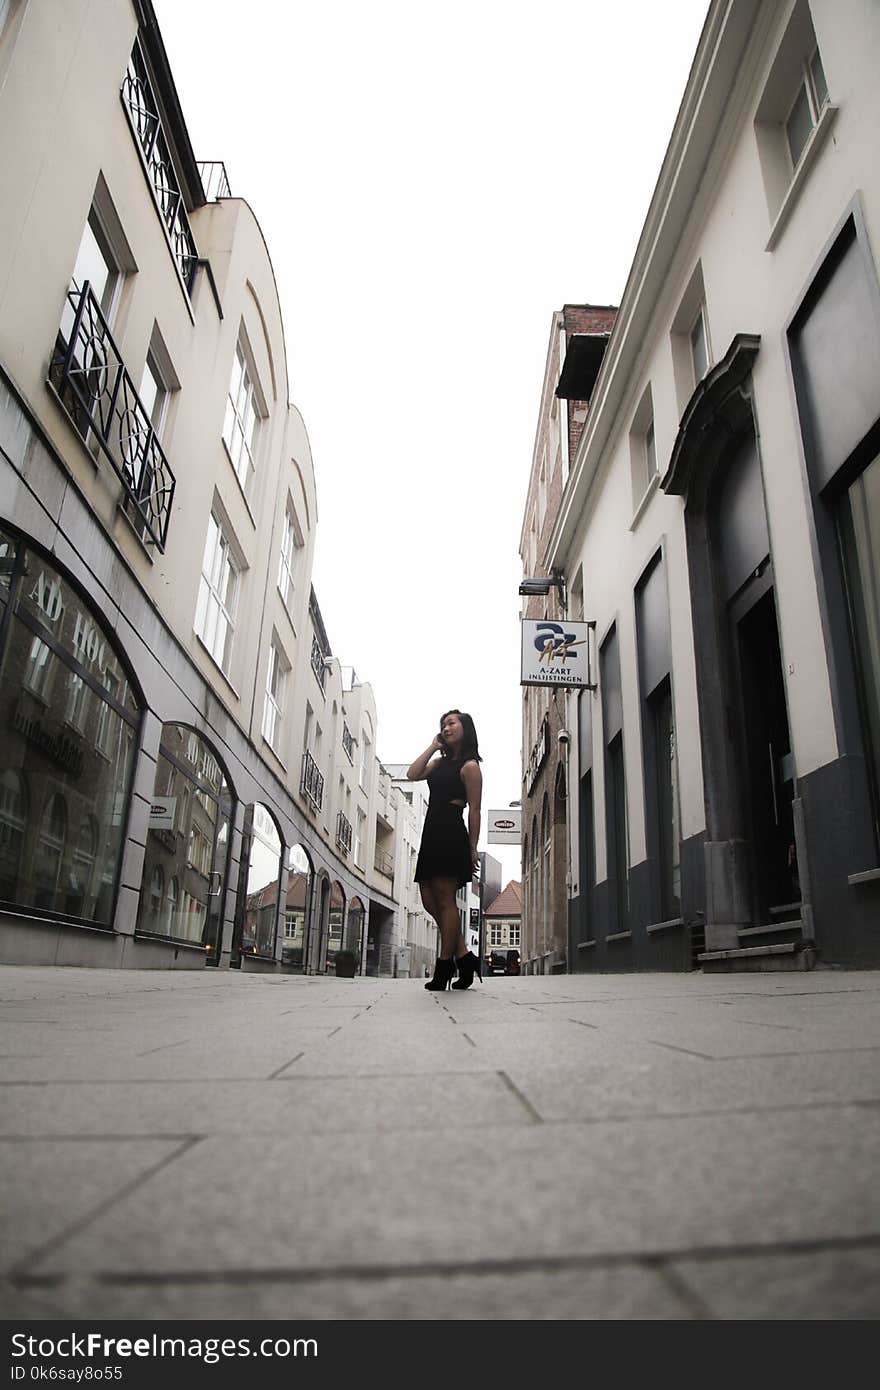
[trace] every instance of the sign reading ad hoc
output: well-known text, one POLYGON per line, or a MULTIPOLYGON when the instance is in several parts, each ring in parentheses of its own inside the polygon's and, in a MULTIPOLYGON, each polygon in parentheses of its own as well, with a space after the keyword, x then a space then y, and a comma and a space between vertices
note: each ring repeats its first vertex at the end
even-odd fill
POLYGON ((520 844, 521 838, 521 809, 517 808, 488 812, 488 842, 492 844, 520 844))
POLYGON ((568 687, 584 687, 590 684, 588 662, 588 623, 576 621, 561 623, 548 620, 522 619, 521 685, 546 685, 568 687))

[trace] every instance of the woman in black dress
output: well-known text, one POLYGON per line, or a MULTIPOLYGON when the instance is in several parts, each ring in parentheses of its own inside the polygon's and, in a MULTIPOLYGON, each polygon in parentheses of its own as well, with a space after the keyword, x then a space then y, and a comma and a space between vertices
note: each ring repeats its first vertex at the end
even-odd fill
POLYGON ((468 950, 461 930, 458 910, 455 899, 457 890, 471 880, 478 864, 477 844, 480 830, 482 779, 476 731, 471 715, 451 709, 440 720, 440 730, 426 750, 412 764, 406 773, 409 780, 428 780, 429 802, 415 874, 425 909, 439 926, 441 946, 433 977, 424 987, 430 990, 446 990, 457 964, 459 978, 452 987, 465 990, 472 984, 475 972, 482 981, 479 959, 468 950), (467 829, 461 814, 467 807, 467 829))

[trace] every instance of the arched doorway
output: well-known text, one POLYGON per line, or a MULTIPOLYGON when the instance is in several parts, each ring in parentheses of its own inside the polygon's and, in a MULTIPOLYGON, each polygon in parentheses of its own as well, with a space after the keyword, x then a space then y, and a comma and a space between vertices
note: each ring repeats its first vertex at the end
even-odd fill
POLYGON ((282 837, 271 811, 259 802, 246 807, 244 818, 231 964, 239 964, 243 958, 275 960, 283 853, 282 837))
POLYGON ((776 611, 773 567, 757 432, 751 396, 751 369, 760 340, 739 335, 723 359, 699 385, 684 414, 663 488, 683 496, 690 577, 706 814, 706 948, 711 951, 743 947, 742 932, 777 930, 790 920, 796 935, 800 929, 800 897, 793 809, 794 784, 785 686, 776 611))

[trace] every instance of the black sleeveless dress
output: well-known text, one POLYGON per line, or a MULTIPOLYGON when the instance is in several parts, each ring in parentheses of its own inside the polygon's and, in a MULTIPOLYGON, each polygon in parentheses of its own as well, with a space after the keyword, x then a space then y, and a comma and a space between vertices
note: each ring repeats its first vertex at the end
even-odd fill
POLYGON ((429 801, 414 878, 418 882, 440 877, 454 879, 459 888, 470 882, 473 875, 469 838, 464 822, 467 794, 461 775, 462 762, 444 756, 428 774, 429 801), (456 800, 466 802, 464 807, 450 804, 456 800))

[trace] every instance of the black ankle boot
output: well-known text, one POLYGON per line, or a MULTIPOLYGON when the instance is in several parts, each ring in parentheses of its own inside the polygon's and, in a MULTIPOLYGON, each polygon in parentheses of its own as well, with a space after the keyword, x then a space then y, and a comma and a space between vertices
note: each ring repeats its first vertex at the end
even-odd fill
POLYGON ((452 984, 452 989, 468 989, 472 983, 475 973, 482 983, 482 977, 479 959, 470 951, 466 955, 458 959, 457 963, 459 979, 452 984))
POLYGON ((449 987, 452 976, 454 965, 452 958, 447 959, 437 958, 433 979, 425 982, 425 988, 432 991, 445 990, 449 987))

